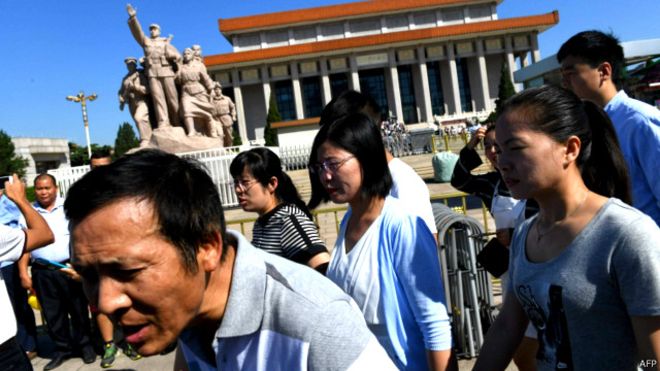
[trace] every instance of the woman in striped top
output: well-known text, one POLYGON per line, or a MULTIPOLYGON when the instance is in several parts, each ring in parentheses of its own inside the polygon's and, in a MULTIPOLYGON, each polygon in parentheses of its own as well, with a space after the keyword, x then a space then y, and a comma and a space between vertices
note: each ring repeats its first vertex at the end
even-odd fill
POLYGON ((316 225, 312 221, 310 211, 301 199, 291 179, 282 169, 281 161, 275 153, 265 148, 255 148, 239 154, 230 164, 230 172, 234 179, 235 191, 243 210, 257 213, 259 217, 254 225, 252 244, 256 247, 299 263, 307 265, 324 274, 329 262, 329 255, 324 243, 320 238, 316 225))

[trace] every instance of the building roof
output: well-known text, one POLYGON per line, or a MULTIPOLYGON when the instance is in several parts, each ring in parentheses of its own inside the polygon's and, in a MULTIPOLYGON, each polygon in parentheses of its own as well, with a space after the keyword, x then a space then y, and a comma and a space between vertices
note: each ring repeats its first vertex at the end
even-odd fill
POLYGON ((559 15, 557 10, 547 14, 470 23, 412 30, 365 36, 306 43, 287 46, 259 49, 208 56, 204 58, 205 64, 210 67, 223 65, 254 62, 303 55, 327 53, 328 52, 369 46, 386 45, 429 39, 443 40, 455 36, 468 35, 478 33, 491 33, 499 31, 515 32, 516 30, 533 28, 541 30, 559 23, 559 15))
POLYGON ((316 22, 341 18, 354 17, 365 15, 371 15, 446 5, 456 5, 478 3, 500 2, 503 0, 379 0, 377 1, 364 1, 303 9, 224 19, 219 19, 218 24, 221 33, 228 34, 266 28, 316 22))

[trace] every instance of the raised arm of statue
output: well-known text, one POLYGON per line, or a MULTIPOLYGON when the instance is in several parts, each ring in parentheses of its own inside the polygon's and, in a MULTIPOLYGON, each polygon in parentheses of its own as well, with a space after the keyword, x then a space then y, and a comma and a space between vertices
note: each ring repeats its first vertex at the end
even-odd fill
POLYGON ((138 43, 140 45, 144 47, 145 45, 145 41, 146 37, 137 18, 135 9, 128 3, 127 9, 129 16, 128 24, 132 34, 134 38, 138 43))
POLYGON ((136 10, 130 3, 126 6, 127 12, 131 18, 136 16, 136 10))

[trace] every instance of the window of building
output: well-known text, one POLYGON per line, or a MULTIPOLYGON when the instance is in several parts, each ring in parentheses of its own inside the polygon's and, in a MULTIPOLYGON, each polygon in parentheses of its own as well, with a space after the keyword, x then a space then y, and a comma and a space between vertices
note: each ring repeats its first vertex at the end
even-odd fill
POLYGON ((445 115, 445 104, 443 92, 442 87, 442 83, 440 70, 440 66, 439 62, 435 61, 436 62, 427 62, 427 73, 428 77, 430 94, 431 98, 432 112, 433 115, 445 115))
POLYGON ((294 40, 297 42, 304 42, 315 41, 316 39, 316 28, 314 27, 303 27, 305 28, 300 28, 294 29, 294 40))
POLYGON ((463 8, 462 8, 456 7, 458 8, 453 8, 442 10, 442 18, 444 23, 449 24, 462 23, 464 20, 463 8))
POLYGON ((332 98, 336 98, 338 96, 343 92, 349 89, 348 77, 347 73, 337 73, 329 75, 330 85, 332 98))
POLYGON ((458 77, 459 91, 462 112, 469 112, 473 111, 472 104, 471 90, 470 85, 468 72, 467 59, 461 58, 456 60, 457 73, 458 77))
POLYGON ((324 38, 328 39, 335 38, 340 38, 344 36, 344 27, 343 23, 331 23, 329 24, 325 24, 321 25, 321 34, 324 38))
POLYGON ((37 174, 45 173, 49 170, 58 168, 60 164, 59 161, 56 161, 51 160, 47 161, 35 161, 35 166, 37 174))
POLYGON ((364 35, 371 34, 380 33, 381 29, 380 18, 370 18, 372 19, 356 20, 350 21, 350 30, 352 34, 357 35, 364 35))
POLYGON ((259 33, 253 33, 249 34, 241 35, 237 37, 237 41, 238 47, 243 48, 255 48, 260 47, 261 44, 260 37, 259 33))
POLYGON ((294 120, 296 119, 296 114, 295 101, 293 91, 292 80, 285 80, 283 81, 279 81, 274 83, 274 87, 278 109, 281 117, 283 121, 294 120))
POLYGON ((413 21, 415 26, 419 28, 430 27, 434 27, 436 24, 436 16, 435 12, 423 11, 413 15, 413 21))
POLYGON ((415 96, 415 92, 413 80, 412 69, 410 65, 406 65, 397 67, 399 82, 399 86, 403 115, 403 122, 408 124, 411 123, 418 123, 418 119, 415 96))
POLYGON ((289 38, 288 30, 277 30, 266 32, 265 38, 267 43, 269 47, 273 46, 284 45, 288 44, 289 38))
POLYGON ((408 28, 409 24, 408 17, 405 15, 394 15, 386 17, 386 23, 387 29, 391 31, 394 30, 403 30, 408 28))
POLYGON ((320 78, 316 76, 314 77, 309 77, 301 79, 301 86, 304 109, 304 116, 307 118, 320 116, 323 106, 321 94, 320 78))
POLYGON ((373 69, 360 71, 359 72, 360 89, 362 93, 370 95, 380 107, 381 114, 387 115, 389 111, 384 71, 383 69, 373 69))

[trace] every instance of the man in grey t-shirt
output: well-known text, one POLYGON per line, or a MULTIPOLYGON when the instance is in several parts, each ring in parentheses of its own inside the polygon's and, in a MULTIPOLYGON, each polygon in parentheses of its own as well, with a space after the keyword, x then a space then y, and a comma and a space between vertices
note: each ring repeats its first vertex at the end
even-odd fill
POLYGON ((258 251, 237 234, 226 233, 223 211, 216 187, 200 164, 156 150, 143 150, 121 158, 111 165, 95 169, 83 177, 69 190, 64 209, 71 225, 72 263, 82 277, 90 302, 122 325, 127 341, 143 355, 157 354, 179 338, 176 369, 184 368, 184 361, 192 369, 254 370, 279 369, 395 369, 387 355, 367 328, 361 313, 349 297, 318 273, 310 269, 258 251))

